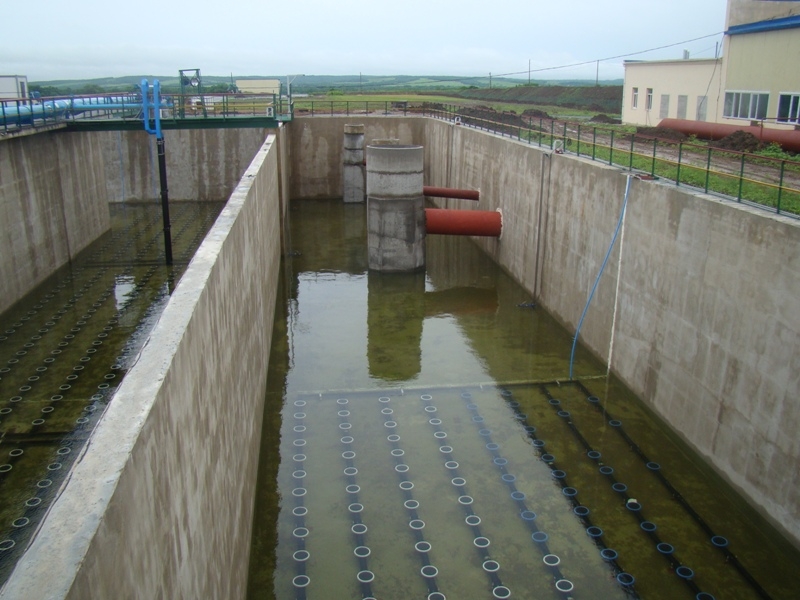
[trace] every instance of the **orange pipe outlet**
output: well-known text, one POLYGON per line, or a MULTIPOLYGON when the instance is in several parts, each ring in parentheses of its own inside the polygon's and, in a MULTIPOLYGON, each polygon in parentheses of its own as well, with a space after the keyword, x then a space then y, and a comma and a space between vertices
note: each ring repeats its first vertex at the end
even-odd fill
POLYGON ((423 195, 433 197, 452 198, 479 201, 480 199, 480 192, 476 190, 457 189, 428 186, 423 186, 423 195))
POLYGON ((449 209, 441 209, 425 208, 426 220, 426 234, 440 234, 500 237, 502 230, 502 214, 498 211, 460 210, 449 209))

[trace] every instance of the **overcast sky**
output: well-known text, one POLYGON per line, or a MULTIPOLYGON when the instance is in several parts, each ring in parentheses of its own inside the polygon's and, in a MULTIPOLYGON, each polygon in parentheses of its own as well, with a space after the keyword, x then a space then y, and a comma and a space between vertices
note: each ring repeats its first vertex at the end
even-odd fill
MULTIPOLYGON (((194 0, 139 0, 132 2, 85 0, 71 4, 53 0, 3 0, 3 29, 0 39, 0 74, 27 75, 30 81, 133 75, 175 76, 179 69, 200 69, 203 75, 284 75, 293 74, 342 75, 500 75, 515 72, 526 78, 530 60, 533 78, 595 78, 596 64, 563 69, 539 70, 639 52, 678 43, 669 48, 628 57, 634 59, 680 58, 685 48, 695 57, 713 57, 720 35, 686 43, 681 42, 723 32, 727 0, 302 0, 194 0)), ((622 58, 600 62, 600 79, 622 78, 622 58)))

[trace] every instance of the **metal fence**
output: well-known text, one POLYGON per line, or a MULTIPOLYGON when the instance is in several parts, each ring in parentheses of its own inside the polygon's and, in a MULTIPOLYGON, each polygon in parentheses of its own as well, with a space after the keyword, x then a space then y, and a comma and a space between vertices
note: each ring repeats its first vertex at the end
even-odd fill
MULTIPOLYGON (((692 142, 676 141, 578 122, 569 122, 543 117, 524 117, 511 113, 480 112, 463 106, 404 101, 298 100, 291 102, 275 95, 223 94, 198 95, 165 94, 161 117, 165 123, 194 119, 223 120, 245 117, 263 117, 288 122, 293 116, 360 115, 386 116, 414 114, 442 119, 509 137, 530 144, 620 167, 639 174, 760 206, 779 214, 800 215, 800 160, 789 160, 716 148, 692 142)), ((0 101, 0 134, 83 119, 142 120, 141 100, 136 93, 86 97, 52 98, 36 101, 20 99, 0 101)))
MULTIPOLYGON (((39 99, 10 99, 0 100, 0 134, 13 134, 21 131, 80 121, 114 120, 119 121, 142 121, 142 99, 139 93, 119 93, 87 96, 56 97, 39 99)), ((290 121, 293 107, 290 102, 273 94, 266 95, 250 94, 162 94, 161 118, 165 122, 192 119, 233 119, 243 117, 259 117, 290 121)))
POLYGON ((627 169, 655 179, 667 180, 678 186, 688 186, 705 192, 718 194, 765 208, 780 214, 800 215, 800 160, 779 159, 761 155, 722 149, 689 141, 677 141, 621 131, 610 128, 544 118, 526 118, 516 124, 464 114, 463 107, 452 105, 426 106, 424 114, 488 131, 528 143, 552 149, 558 153, 567 153, 627 169))

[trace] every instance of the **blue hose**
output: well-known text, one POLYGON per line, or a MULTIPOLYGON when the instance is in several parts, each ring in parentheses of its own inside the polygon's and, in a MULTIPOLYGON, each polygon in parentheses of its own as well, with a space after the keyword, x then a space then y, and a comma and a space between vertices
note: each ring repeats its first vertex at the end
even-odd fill
POLYGON ((630 188, 631 179, 631 175, 627 175, 627 178, 624 199, 618 223, 606 254, 578 324, 574 338, 571 352, 569 368, 569 379, 573 379, 573 369, 575 352, 581 327, 600 280, 620 231, 626 210, 630 188))

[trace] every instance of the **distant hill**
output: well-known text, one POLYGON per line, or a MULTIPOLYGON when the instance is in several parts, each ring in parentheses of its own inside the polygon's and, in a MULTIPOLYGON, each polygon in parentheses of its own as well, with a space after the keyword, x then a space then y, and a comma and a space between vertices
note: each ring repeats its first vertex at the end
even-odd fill
POLYGON ((557 106, 587 110, 613 114, 619 114, 622 104, 622 97, 623 89, 622 85, 597 86, 585 84, 581 86, 545 85, 530 86, 526 85, 500 89, 470 89, 460 90, 451 94, 458 97, 467 99, 530 105, 557 106))
MULTIPOLYGON (((419 91, 477 89, 504 89, 527 84, 527 80, 484 76, 478 77, 448 76, 422 76, 410 75, 378 76, 357 74, 353 75, 313 75, 293 76, 291 83, 293 92, 311 94, 337 92, 348 93, 414 92, 419 91)), ((143 78, 152 81, 157 78, 166 92, 176 91, 181 87, 178 74, 169 76, 138 75, 77 80, 55 80, 31 82, 30 89, 41 91, 43 95, 64 95, 86 93, 109 93, 135 90, 143 78)), ((207 91, 227 91, 236 79, 279 79, 286 85, 286 76, 275 75, 227 76, 216 76, 202 75, 202 88, 207 91)), ((556 85, 565 87, 594 86, 595 81, 577 80, 536 80, 534 84, 540 86, 556 85)), ((622 80, 600 82, 602 86, 622 86, 622 80)))

